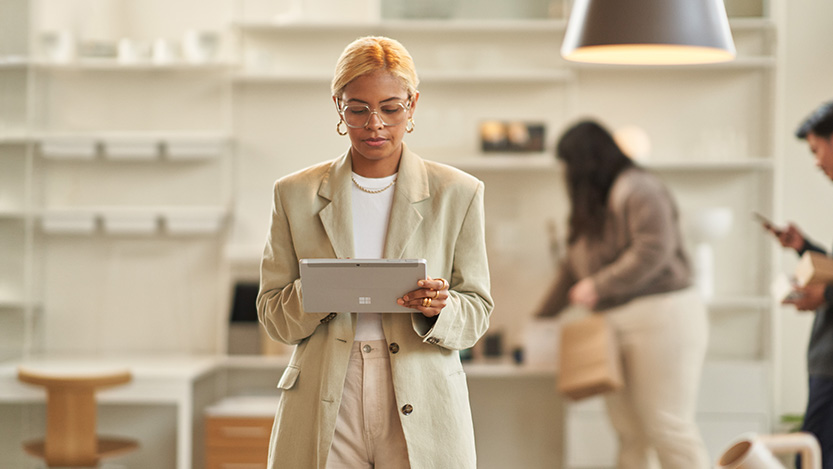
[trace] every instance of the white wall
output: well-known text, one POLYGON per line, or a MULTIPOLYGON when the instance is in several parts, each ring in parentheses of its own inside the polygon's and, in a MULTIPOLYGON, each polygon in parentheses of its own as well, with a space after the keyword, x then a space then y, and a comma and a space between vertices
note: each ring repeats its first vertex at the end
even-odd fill
MULTIPOLYGON (((833 99, 833 63, 830 53, 833 48, 833 31, 830 26, 833 15, 833 2, 813 0, 785 0, 784 42, 785 46, 783 65, 785 89, 781 115, 782 126, 778 131, 783 133, 781 185, 781 221, 792 221, 799 225, 811 238, 829 248, 833 235, 833 218, 828 214, 833 201, 833 184, 817 169, 805 142, 791 137, 795 128, 821 102, 833 99)), ((785 413, 803 413, 806 398, 806 364, 805 355, 812 315, 800 313, 784 307, 780 323, 780 410, 785 413)), ((795 256, 784 254, 784 269, 794 265, 795 256)))

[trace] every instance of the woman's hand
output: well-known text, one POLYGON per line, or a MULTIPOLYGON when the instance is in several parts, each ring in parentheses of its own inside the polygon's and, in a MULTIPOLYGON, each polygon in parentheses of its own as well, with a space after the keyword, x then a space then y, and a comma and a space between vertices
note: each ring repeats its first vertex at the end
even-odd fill
POLYGON ((791 304, 801 311, 814 311, 820 307, 825 301, 825 292, 826 284, 811 284, 804 287, 800 287, 795 290, 797 294, 794 298, 784 301, 783 304, 791 304))
POLYGON ((769 229, 777 238, 780 243, 783 247, 791 248, 797 251, 803 249, 805 242, 803 235, 796 225, 790 223, 788 226, 782 229, 769 229))
POLYGON ((441 278, 433 279, 429 278, 418 282, 419 289, 410 292, 397 300, 397 304, 418 310, 426 317, 434 317, 439 315, 441 311, 447 304, 449 284, 447 280, 441 278))
POLYGON ((581 280, 574 285, 568 292, 568 297, 571 303, 577 305, 584 306, 591 309, 595 307, 599 300, 595 285, 592 279, 588 277, 581 280))

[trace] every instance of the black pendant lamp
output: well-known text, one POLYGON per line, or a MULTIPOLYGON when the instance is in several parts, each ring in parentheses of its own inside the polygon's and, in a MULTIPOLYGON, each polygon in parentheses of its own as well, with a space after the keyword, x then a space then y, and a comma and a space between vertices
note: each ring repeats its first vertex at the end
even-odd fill
POLYGON ((736 53, 723 0, 575 0, 569 20, 561 52, 562 56, 569 61, 609 64, 666 65, 683 64, 700 64, 732 61, 736 53))

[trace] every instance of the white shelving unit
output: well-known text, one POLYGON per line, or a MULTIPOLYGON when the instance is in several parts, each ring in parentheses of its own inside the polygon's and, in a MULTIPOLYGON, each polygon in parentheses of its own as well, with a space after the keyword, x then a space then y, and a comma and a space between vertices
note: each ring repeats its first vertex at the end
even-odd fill
POLYGON ((226 33, 235 3, 231 0, 215 0, 178 5, 193 14, 162 21, 166 2, 101 2, 82 0, 3 0, 0 21, 0 175, 0 254, 5 261, 0 276, 0 359, 62 351, 154 350, 188 353, 216 352, 222 330, 226 297, 221 255, 234 206, 234 137, 231 132, 231 87, 229 78, 234 66, 232 38, 226 33), (160 38, 174 45, 172 59, 163 63, 148 56, 124 64, 109 54, 123 37, 138 47, 160 38), (221 44, 216 55, 202 62, 191 61, 177 49, 177 42, 189 31, 214 31, 221 44), (130 317, 145 317, 144 322, 109 329, 116 334, 110 338, 97 327, 119 317, 131 323, 130 317), (137 297, 120 307, 119 292, 130 292, 137 297), (67 337, 64 328, 75 317, 76 338, 67 337), (64 41, 66 56, 56 57, 57 41, 64 41))
MULTIPOLYGON (((406 17, 413 6, 394 0, 347 2, 309 0, 296 20, 288 20, 293 1, 245 0, 106 2, 93 0, 0 0, 13 14, 0 16, 0 253, 0 315, 0 359, 45 351, 119 351, 224 352, 228 293, 236 271, 255 272, 269 220, 271 185, 276 178, 345 152, 349 142, 334 131, 337 118, 328 89, 334 65, 345 44, 362 35, 379 34, 398 38, 413 54, 421 79, 416 131, 405 140, 421 156, 456 166, 486 181, 487 237, 496 305, 491 330, 503 333, 507 348, 521 345, 524 326, 553 278, 548 227, 553 221, 561 238, 568 209, 561 173, 552 155, 558 134, 572 121, 585 116, 597 117, 612 128, 636 124, 651 136, 654 152, 640 164, 660 176, 677 196, 682 215, 707 207, 730 206, 736 216, 731 235, 715 244, 719 272, 715 299, 710 303, 712 334, 709 370, 732 370, 762 381, 762 393, 740 417, 706 402, 701 415, 711 432, 733 431, 751 421, 772 424, 772 397, 767 395, 774 307, 768 293, 774 254, 747 217, 749 211, 773 212, 772 190, 778 169, 773 139, 780 59, 775 53, 779 33, 762 0, 733 1, 729 11, 752 15, 730 19, 740 57, 728 64, 679 67, 617 67, 565 63, 557 54, 566 26, 567 0, 458 0, 449 19, 406 17), (81 57, 59 63, 47 57, 44 41, 47 32, 70 31, 77 41, 98 40, 177 38, 194 28, 219 32, 222 44, 220 55, 211 63, 120 63, 114 58, 81 57), (520 154, 482 153, 478 125, 493 119, 542 123, 547 131, 544 151, 520 154), (72 326, 74 337, 61 333, 72 326)), ((578 439, 607 425, 597 408, 578 408, 567 410, 568 433, 578 439)), ((251 357, 227 362, 230 369, 277 368, 284 362, 251 357)), ((592 466, 570 459, 568 441, 566 468, 611 467, 610 461, 594 461, 592 466)), ((507 370, 469 366, 479 380, 507 370)))

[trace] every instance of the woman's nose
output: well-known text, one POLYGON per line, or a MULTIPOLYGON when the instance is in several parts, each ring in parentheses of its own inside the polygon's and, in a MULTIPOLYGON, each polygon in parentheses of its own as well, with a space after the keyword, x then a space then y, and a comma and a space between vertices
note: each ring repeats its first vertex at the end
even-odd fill
POLYGON ((366 127, 371 128, 384 128, 384 123, 381 118, 375 110, 370 116, 366 127))

